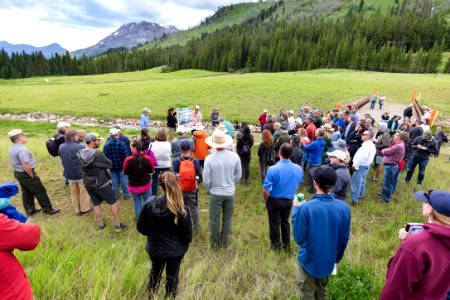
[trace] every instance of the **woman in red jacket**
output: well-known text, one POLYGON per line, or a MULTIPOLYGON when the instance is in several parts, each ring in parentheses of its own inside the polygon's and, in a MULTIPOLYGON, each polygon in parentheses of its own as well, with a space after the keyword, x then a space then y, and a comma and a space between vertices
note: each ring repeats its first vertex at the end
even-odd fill
POLYGON ((9 219, 5 215, 0 213, 0 299, 5 300, 21 299, 22 300, 33 300, 32 289, 30 283, 22 266, 13 253, 14 248, 24 251, 29 251, 35 249, 39 243, 41 230, 40 227, 34 224, 24 224, 15 220, 9 219))
POLYGON ((405 239, 394 256, 389 265, 386 277, 386 283, 380 296, 380 300, 401 299, 446 299, 447 292, 450 290, 449 270, 450 262, 450 192, 442 190, 432 190, 428 192, 420 191, 415 193, 414 196, 419 201, 423 202, 422 207, 423 214, 428 217, 428 222, 423 224, 423 226, 416 226, 416 232, 424 229, 419 233, 414 234, 412 230, 406 235, 404 231, 400 231, 399 237, 405 239))

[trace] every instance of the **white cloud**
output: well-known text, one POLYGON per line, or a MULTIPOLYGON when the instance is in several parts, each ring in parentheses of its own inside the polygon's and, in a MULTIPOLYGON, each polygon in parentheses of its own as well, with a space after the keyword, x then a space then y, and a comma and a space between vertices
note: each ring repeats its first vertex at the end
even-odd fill
POLYGON ((53 1, 41 0, 3 0, 0 9, 0 39, 13 44, 30 44, 34 46, 43 46, 53 43, 58 43, 63 47, 71 51, 87 47, 95 44, 108 35, 114 32, 123 24, 131 22, 139 22, 143 20, 158 23, 164 26, 173 25, 181 29, 185 29, 198 25, 202 19, 213 14, 217 7, 244 1, 240 0, 173 0, 163 1, 151 0, 147 1, 135 0, 57 0, 53 1))

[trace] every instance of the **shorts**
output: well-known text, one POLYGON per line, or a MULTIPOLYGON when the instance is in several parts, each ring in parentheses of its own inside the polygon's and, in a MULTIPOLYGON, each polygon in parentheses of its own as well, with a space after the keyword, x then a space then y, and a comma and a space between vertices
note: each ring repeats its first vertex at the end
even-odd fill
POLYGON ((87 191, 91 199, 93 205, 96 206, 100 205, 104 200, 108 204, 112 205, 116 203, 116 196, 111 183, 109 183, 109 184, 101 188, 95 189, 87 189, 87 191))
POLYGON ((383 156, 381 156, 377 155, 375 159, 375 162, 378 166, 378 164, 382 164, 383 162, 383 156))

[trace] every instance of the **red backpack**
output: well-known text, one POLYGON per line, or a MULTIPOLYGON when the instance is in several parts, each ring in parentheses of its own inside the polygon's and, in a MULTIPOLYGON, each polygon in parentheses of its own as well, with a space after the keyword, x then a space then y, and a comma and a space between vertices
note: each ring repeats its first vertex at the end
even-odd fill
POLYGON ((179 183, 181 191, 186 192, 188 192, 196 190, 197 188, 195 169, 194 162, 193 163, 194 158, 192 157, 188 159, 185 159, 181 157, 179 157, 180 164, 179 173, 179 183))

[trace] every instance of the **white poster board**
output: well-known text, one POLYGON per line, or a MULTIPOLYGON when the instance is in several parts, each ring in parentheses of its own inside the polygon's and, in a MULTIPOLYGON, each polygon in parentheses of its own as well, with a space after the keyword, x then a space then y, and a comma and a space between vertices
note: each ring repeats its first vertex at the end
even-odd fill
POLYGON ((176 111, 177 113, 178 125, 192 125, 192 113, 191 108, 177 108, 176 111))

